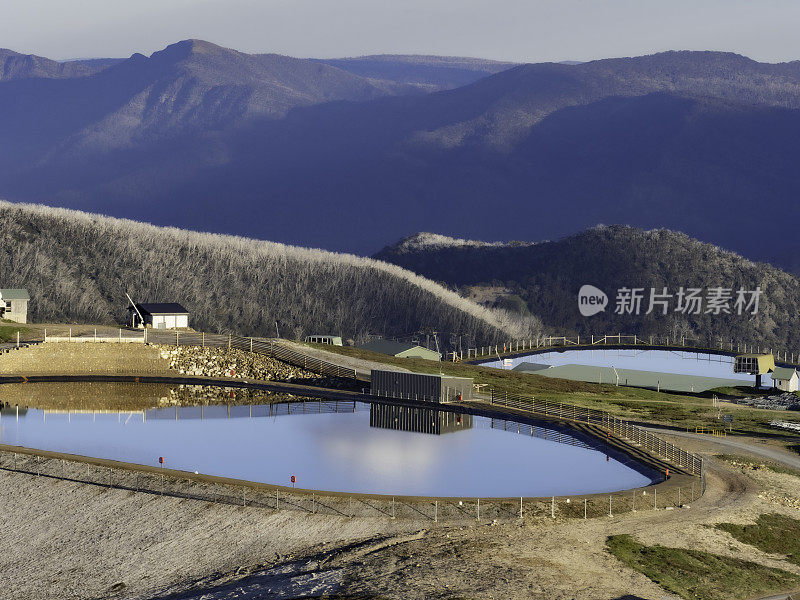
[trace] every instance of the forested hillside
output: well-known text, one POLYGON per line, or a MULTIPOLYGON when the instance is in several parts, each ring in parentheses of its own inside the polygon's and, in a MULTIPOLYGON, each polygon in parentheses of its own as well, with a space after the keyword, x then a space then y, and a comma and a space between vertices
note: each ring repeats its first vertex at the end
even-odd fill
POLYGON ((464 295, 481 299, 488 304, 539 315, 549 332, 559 336, 564 332, 586 334, 626 334, 684 336, 706 341, 711 337, 800 351, 800 279, 768 264, 751 262, 736 254, 669 230, 643 230, 627 227, 595 227, 562 240, 537 243, 514 242, 489 244, 430 234, 418 234, 382 250, 374 257, 400 265, 430 278, 459 288, 464 295), (705 301, 710 288, 731 288, 730 313, 705 312, 708 306, 704 301, 700 315, 677 311, 679 289, 700 288, 705 301), (578 309, 578 291, 585 284, 596 286, 608 295, 609 303, 605 311, 589 317, 582 316, 578 309), (622 288, 644 288, 640 314, 615 314, 618 291, 622 288), (740 315, 735 305, 738 288, 748 291, 762 289, 757 314, 751 315, 752 308, 740 315), (671 295, 666 316, 660 303, 648 314, 651 287, 662 295, 664 286, 671 295))
POLYGON ((438 331, 446 345, 451 334, 476 343, 526 335, 535 321, 512 318, 506 313, 481 307, 434 283, 398 267, 375 260, 248 239, 184 231, 60 209, 0 202, 0 287, 24 287, 30 291, 29 317, 36 321, 120 323, 126 314, 126 291, 139 302, 181 302, 191 313, 191 325, 199 330, 256 335, 274 335, 276 320, 283 336, 299 338, 309 334, 334 334, 356 339, 367 335, 398 336, 423 331, 438 331))

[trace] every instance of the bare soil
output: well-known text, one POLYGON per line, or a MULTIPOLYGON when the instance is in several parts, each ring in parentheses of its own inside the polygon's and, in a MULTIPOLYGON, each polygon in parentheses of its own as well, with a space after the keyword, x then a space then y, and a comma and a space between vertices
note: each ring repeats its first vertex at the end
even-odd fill
MULTIPOLYGON (((765 512, 777 512, 798 518, 800 512, 780 499, 800 495, 800 477, 764 470, 743 469, 713 460, 708 470, 708 488, 704 497, 687 509, 648 511, 583 521, 542 518, 511 524, 444 525, 406 519, 336 517, 228 506, 122 491, 0 471, 0 498, 8 525, 0 530, 0 540, 5 568, 0 571, 0 596, 11 598, 154 598, 176 593, 176 598, 216 600, 294 597, 323 593, 395 598, 468 598, 615 599, 625 597, 659 600, 670 597, 657 585, 618 562, 604 549, 607 535, 629 532, 644 543, 699 549, 800 573, 800 568, 733 539, 730 535, 707 526, 720 522, 749 523, 765 512)), ((702 450, 703 439, 693 444, 702 450)))

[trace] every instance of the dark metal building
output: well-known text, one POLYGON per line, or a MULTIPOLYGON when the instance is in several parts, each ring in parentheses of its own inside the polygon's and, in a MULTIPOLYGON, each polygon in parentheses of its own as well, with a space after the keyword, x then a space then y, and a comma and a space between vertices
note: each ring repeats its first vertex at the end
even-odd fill
POLYGON ((371 394, 377 396, 440 403, 453 402, 472 399, 473 387, 473 380, 469 378, 452 377, 440 374, 435 375, 418 373, 378 370, 371 370, 371 394))

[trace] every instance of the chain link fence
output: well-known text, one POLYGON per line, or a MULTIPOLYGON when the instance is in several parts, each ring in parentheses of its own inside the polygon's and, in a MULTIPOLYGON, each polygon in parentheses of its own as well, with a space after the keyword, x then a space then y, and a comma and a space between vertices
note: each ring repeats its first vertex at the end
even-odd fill
POLYGON ((14 452, 8 448, 0 450, 0 469, 34 477, 56 479, 139 493, 269 510, 286 510, 350 518, 384 518, 413 519, 432 522, 477 521, 514 521, 523 518, 595 518, 643 510, 664 509, 668 510, 688 505, 702 494, 702 484, 699 478, 679 477, 657 485, 614 493, 536 498, 422 498, 399 496, 374 496, 340 493, 318 493, 302 490, 249 483, 122 463, 74 457, 61 458, 53 453, 26 450, 14 452))
POLYGON ((490 390, 489 404, 512 408, 531 414, 570 422, 597 426, 637 445, 683 469, 690 474, 700 476, 703 470, 703 463, 701 458, 624 419, 613 416, 603 411, 580 406, 537 399, 533 397, 512 394, 490 390))

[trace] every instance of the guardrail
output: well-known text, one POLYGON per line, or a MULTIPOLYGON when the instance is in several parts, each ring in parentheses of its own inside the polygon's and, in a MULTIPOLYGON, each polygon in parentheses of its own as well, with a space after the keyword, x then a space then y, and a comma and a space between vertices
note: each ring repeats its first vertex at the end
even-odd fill
POLYGON ((569 421, 599 426, 614 434, 639 446, 697 476, 703 475, 703 462, 701 458, 678 447, 641 427, 602 411, 580 406, 537 399, 533 397, 496 392, 492 388, 489 403, 517 409, 537 415, 569 421))

